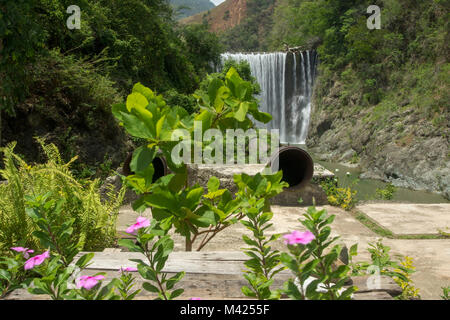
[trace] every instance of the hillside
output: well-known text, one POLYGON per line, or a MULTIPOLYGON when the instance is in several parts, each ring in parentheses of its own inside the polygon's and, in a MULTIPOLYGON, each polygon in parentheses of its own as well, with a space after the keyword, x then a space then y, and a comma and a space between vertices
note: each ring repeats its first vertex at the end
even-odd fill
POLYGON ((377 2, 381 9, 382 24, 379 30, 368 30, 366 9, 374 1, 356 1, 340 2, 329 0, 310 1, 298 0, 279 0, 274 15, 274 24, 269 40, 272 51, 282 49, 284 43, 318 50, 320 60, 319 75, 316 81, 313 108, 309 130, 308 147, 323 160, 351 163, 359 166, 364 172, 363 177, 391 181, 394 185, 438 192, 450 199, 450 157, 449 148, 450 126, 450 81, 448 7, 444 2, 429 0, 421 1, 401 0, 397 1, 383 0, 377 2))
POLYGON ((180 22, 184 24, 198 24, 207 23, 209 26, 209 30, 215 32, 219 33, 232 28, 235 26, 240 24, 246 16, 247 6, 247 0, 227 0, 218 6, 214 8, 208 12, 203 12, 187 18, 181 20, 180 22))
POLYGON ((226 51, 245 51, 249 52, 256 51, 266 51, 268 48, 267 36, 270 32, 273 23, 272 18, 276 2, 276 0, 228 0, 208 12, 201 13, 191 17, 181 20, 182 24, 208 24, 210 31, 220 34, 221 42, 226 51))
POLYGON ((66 8, 67 0, 33 0, 19 5, 13 1, 6 1, 0 8, 0 145, 4 148, 9 142, 17 141, 16 151, 28 162, 40 161, 41 150, 34 137, 42 137, 59 148, 65 161, 70 161, 76 154, 80 159, 71 167, 82 177, 101 172, 101 167, 115 169, 125 158, 128 150, 132 150, 134 141, 129 140, 111 113, 111 105, 122 101, 135 83, 139 82, 164 95, 168 103, 180 105, 189 110, 193 102, 189 95, 196 90, 205 74, 211 71, 210 61, 217 61, 221 53, 217 37, 200 26, 181 28, 172 15, 173 11, 167 0, 133 1, 126 4, 120 0, 86 2, 82 12, 82 28, 75 31, 65 27, 67 18, 66 8))
POLYGON ((206 11, 214 8, 216 6, 209 0, 170 0, 170 2, 175 9, 179 13, 177 13, 175 18, 180 19, 192 16, 198 13, 206 11))

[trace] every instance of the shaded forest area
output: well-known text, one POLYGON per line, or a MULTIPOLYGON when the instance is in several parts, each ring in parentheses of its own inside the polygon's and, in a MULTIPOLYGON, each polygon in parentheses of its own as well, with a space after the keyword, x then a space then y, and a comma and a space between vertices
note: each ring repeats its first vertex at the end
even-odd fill
POLYGON ((75 165, 80 174, 90 175, 94 164, 102 163, 106 166, 116 166, 121 162, 132 144, 119 128, 111 113, 111 105, 122 100, 136 82, 140 82, 163 94, 170 103, 189 108, 194 103, 189 95, 196 90, 205 74, 210 71, 210 61, 215 62, 219 59, 221 49, 217 37, 209 32, 202 26, 179 26, 175 20, 173 7, 165 0, 133 0, 127 1, 109 0, 77 1, 81 11, 81 29, 70 30, 65 24, 71 14, 65 11, 73 2, 62 0, 22 0, 16 1, 0 0, 0 71, 1 143, 4 147, 9 141, 19 141, 16 150, 28 160, 39 160, 39 147, 33 137, 40 136, 57 145, 66 160, 77 154, 82 159, 75 165))

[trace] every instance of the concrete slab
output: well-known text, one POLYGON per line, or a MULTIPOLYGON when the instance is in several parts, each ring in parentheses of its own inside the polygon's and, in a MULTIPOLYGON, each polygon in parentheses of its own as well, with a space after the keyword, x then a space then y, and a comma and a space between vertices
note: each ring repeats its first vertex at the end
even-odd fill
POLYGON ((414 282, 416 287, 420 289, 420 293, 423 299, 441 299, 442 291, 442 287, 450 286, 450 240, 445 239, 433 240, 404 240, 386 239, 382 242, 391 247, 393 255, 398 254, 412 257, 416 272, 411 277, 414 282))
MULTIPOLYGON (((258 173, 262 173, 266 165, 264 164, 249 164, 241 165, 237 164, 227 165, 226 164, 220 165, 214 165, 202 164, 200 165, 190 165, 189 167, 195 170, 206 171, 212 172, 218 176, 216 177, 226 177, 232 179, 235 174, 245 173, 249 175, 255 175, 258 173)), ((319 179, 324 178, 333 178, 335 174, 319 164, 315 163, 314 166, 314 177, 319 179)))
MULTIPOLYGON (((411 277, 419 289, 422 299, 439 299, 442 292, 441 287, 450 286, 450 240, 409 240, 383 239, 383 243, 391 248, 391 257, 395 259, 395 255, 412 257, 417 270, 411 277)), ((354 261, 370 261, 370 256, 367 250, 369 243, 373 243, 380 237, 358 221, 349 213, 339 208, 330 206, 322 206, 317 209, 325 208, 331 214, 335 214, 336 218, 332 226, 332 234, 340 236, 339 242, 349 247, 358 242, 358 255, 354 261)), ((276 233, 287 233, 296 230, 305 231, 303 225, 298 221, 306 211, 306 207, 294 207, 272 206, 274 216, 272 221, 273 226, 266 231, 268 235, 276 233)), ((240 223, 226 229, 217 235, 202 251, 208 252, 213 251, 236 251, 245 246, 241 236, 245 234, 250 236, 251 232, 240 223)), ((119 216, 119 220, 122 224, 119 229, 125 230, 128 225, 135 222, 137 215, 129 206, 123 208, 119 216)), ((181 236, 174 234, 173 238, 175 242, 175 251, 184 251, 184 240, 181 236)), ((282 238, 273 244, 273 248, 282 251, 287 250, 282 238)), ((150 210, 145 213, 150 215, 150 210)))
MULTIPOLYGON (((220 187, 230 190, 231 193, 237 193, 237 188, 233 180, 234 175, 244 173, 250 175, 255 175, 258 173, 262 173, 266 166, 257 164, 246 165, 188 165, 188 180, 190 185, 198 184, 201 186, 206 187, 211 176, 215 176, 220 179, 221 185, 220 187)), ((304 205, 311 205, 315 202, 318 206, 328 204, 327 196, 317 182, 329 178, 333 178, 335 174, 318 164, 314 164, 313 180, 309 183, 305 185, 300 185, 285 189, 282 193, 271 199, 271 203, 277 205, 294 206, 298 206, 298 199, 302 198, 304 205)))
MULTIPOLYGON (((316 207, 319 209, 325 208, 331 214, 335 214, 336 218, 333 224, 333 234, 338 235, 354 243, 360 240, 364 240, 368 237, 373 240, 377 239, 376 234, 353 218, 349 213, 339 208, 330 206, 316 207)), ((272 227, 268 229, 266 233, 270 235, 279 233, 284 234, 289 233, 295 230, 304 231, 307 229, 298 221, 306 211, 307 207, 286 207, 273 205, 271 208, 274 214, 272 221, 272 227)), ((236 223, 216 235, 202 251, 235 251, 245 246, 245 244, 242 239, 242 235, 252 236, 252 232, 240 223, 236 223)), ((131 209, 131 206, 124 206, 119 212, 117 231, 124 232, 128 226, 135 223, 136 219, 139 215, 131 209)), ((176 234, 172 234, 175 242, 175 251, 184 251, 184 238, 176 234)), ((283 240, 279 239, 273 246, 276 250, 287 250, 283 240)), ((147 217, 151 217, 151 211, 149 208, 143 215, 147 217)), ((196 244, 194 244, 194 249, 196 248, 196 244)))
POLYGON ((376 204, 366 204, 357 206, 357 209, 367 215, 381 225, 398 235, 403 234, 438 234, 438 229, 443 230, 450 227, 450 203, 438 204, 402 204, 378 203, 376 204))

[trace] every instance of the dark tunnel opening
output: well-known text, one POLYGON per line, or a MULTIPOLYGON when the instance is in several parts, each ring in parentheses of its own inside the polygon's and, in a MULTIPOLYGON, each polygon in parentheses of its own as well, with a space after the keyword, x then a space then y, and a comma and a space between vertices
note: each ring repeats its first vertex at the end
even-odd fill
POLYGON ((276 152, 272 158, 271 163, 271 168, 275 171, 282 170, 283 174, 282 181, 288 182, 289 187, 302 186, 306 185, 313 177, 314 165, 311 156, 305 151, 297 147, 283 147, 276 152), (279 162, 279 167, 276 169, 277 159, 279 162))
POLYGON ((154 172, 152 181, 153 183, 157 181, 160 178, 166 175, 167 173, 167 167, 166 160, 162 157, 156 157, 152 162, 154 168, 154 172))

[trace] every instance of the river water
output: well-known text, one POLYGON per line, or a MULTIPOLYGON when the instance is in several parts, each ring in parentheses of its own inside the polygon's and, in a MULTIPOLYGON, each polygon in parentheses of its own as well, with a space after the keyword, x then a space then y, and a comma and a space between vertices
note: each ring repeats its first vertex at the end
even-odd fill
MULTIPOLYGON (((351 186, 353 190, 357 190, 357 199, 360 201, 387 201, 377 199, 376 194, 377 188, 385 188, 388 183, 374 179, 359 179, 359 177, 362 172, 360 168, 347 166, 339 163, 323 161, 318 160, 316 156, 311 153, 314 162, 319 164, 331 171, 338 177, 339 185, 344 187, 351 186)), ((396 191, 393 198, 390 202, 415 203, 421 204, 442 203, 450 203, 450 201, 446 199, 441 195, 425 191, 402 188, 396 187, 396 191)), ((306 145, 295 145, 297 146, 307 151, 306 145)))

